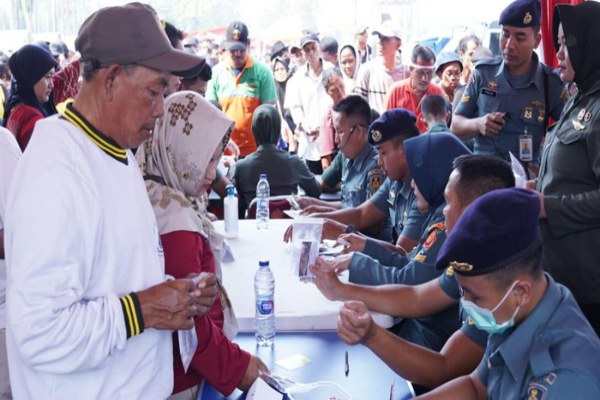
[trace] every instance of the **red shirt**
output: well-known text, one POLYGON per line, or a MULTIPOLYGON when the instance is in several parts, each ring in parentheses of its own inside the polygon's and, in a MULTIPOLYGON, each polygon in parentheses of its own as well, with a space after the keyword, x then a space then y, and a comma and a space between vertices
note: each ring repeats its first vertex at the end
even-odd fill
POLYGON ((21 104, 12 110, 7 122, 7 127, 15 136, 20 148, 24 152, 31 138, 33 130, 37 121, 44 118, 43 114, 35 108, 25 104, 21 104))
MULTIPOLYGON (((198 339, 198 346, 187 373, 184 372, 179 350, 178 337, 177 333, 173 333, 174 387, 173 393, 177 393, 197 385, 205 379, 219 391, 226 396, 232 393, 245 374, 250 361, 250 354, 241 349, 227 338, 222 330, 224 319, 220 300, 218 295, 209 313, 201 317, 195 317, 195 327, 198 339)), ((190 273, 210 272, 215 273, 215 266, 214 255, 207 242, 199 233, 187 231, 176 231, 161 236, 164 252, 166 273, 178 279, 187 277, 190 273)))
POLYGON ((414 113, 417 119, 417 126, 421 134, 427 131, 427 129, 421 121, 421 102, 424 97, 431 94, 444 95, 442 89, 434 83, 430 83, 426 91, 421 100, 417 102, 416 96, 413 92, 412 88, 409 77, 405 79, 395 83, 389 88, 387 100, 386 110, 397 108, 404 108, 414 113))

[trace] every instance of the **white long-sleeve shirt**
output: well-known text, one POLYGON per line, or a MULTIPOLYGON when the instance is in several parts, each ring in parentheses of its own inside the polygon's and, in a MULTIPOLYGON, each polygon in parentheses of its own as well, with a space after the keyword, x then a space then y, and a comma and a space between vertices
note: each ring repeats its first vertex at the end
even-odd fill
MULTIPOLYGON (((22 153, 14 136, 9 130, 0 127, 0 230, 4 228, 6 202, 8 195, 8 191, 14 171, 22 153)), ((5 321, 6 282, 6 267, 5 260, 1 258, 0 263, 0 329, 4 329, 6 324, 5 321)))
POLYGON ((56 116, 38 122, 29 145, 16 170, 9 195, 6 225, 7 269, 7 343, 12 390, 16 399, 164 399, 171 393, 173 382, 171 332, 151 329, 128 339, 120 296, 164 282, 164 262, 156 222, 139 169, 132 154, 126 151, 126 164, 100 149, 82 129, 56 116))

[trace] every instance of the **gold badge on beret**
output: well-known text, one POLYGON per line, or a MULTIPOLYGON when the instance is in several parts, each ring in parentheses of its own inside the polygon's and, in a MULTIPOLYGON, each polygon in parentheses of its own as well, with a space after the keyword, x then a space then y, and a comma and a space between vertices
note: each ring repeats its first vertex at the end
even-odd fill
POLYGON ((382 137, 383 136, 381 132, 377 130, 372 130, 371 134, 374 142, 378 142, 381 141, 382 137))
POLYGON ((235 29, 232 34, 232 38, 235 40, 239 40, 241 35, 241 31, 239 29, 235 29))
POLYGON ((529 11, 525 15, 524 20, 523 18, 523 23, 526 25, 530 24, 532 21, 532 16, 529 11))
POLYGON ((461 272, 468 272, 470 271, 475 267, 471 264, 458 262, 456 261, 452 261, 454 262, 450 262, 450 266, 453 270, 461 272))

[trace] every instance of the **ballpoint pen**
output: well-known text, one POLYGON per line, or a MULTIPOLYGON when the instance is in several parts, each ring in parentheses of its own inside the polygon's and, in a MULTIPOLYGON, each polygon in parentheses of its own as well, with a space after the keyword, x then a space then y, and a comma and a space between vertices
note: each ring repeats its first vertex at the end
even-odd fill
POLYGON ((345 354, 345 376, 347 377, 349 373, 349 368, 348 355, 348 351, 346 351, 345 354))

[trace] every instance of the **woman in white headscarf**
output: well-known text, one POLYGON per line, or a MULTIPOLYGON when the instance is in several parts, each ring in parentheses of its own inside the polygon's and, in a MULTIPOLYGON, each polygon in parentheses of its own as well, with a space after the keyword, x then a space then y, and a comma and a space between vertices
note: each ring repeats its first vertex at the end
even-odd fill
MULTIPOLYGON (((235 123, 196 92, 182 91, 169 96, 165 101, 165 115, 157 121, 152 137, 136 155, 143 173, 152 206, 156 216, 160 236, 164 251, 166 273, 177 278, 204 271, 216 273, 220 278, 220 254, 223 244, 223 236, 217 232, 202 210, 198 198, 204 194, 216 175, 216 168, 235 123)), ((258 370, 268 370, 259 359, 242 350, 231 341, 236 332, 227 332, 228 325, 223 310, 232 307, 222 285, 212 310, 203 317, 196 317, 195 324, 198 344, 186 374, 183 367, 177 332, 173 333, 174 349, 174 399, 196 399, 200 385, 205 379, 223 394, 228 395, 237 387, 247 391, 258 375, 258 370)))

